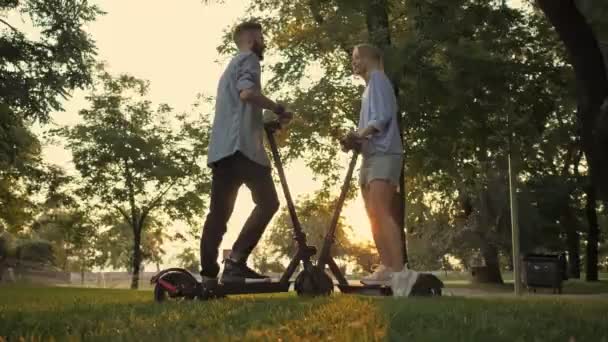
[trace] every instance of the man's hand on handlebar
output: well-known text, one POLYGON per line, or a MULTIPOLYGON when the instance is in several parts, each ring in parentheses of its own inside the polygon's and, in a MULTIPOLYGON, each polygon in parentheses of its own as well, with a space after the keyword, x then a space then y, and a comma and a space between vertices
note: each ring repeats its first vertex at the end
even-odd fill
POLYGON ((280 126, 285 126, 289 124, 293 118, 293 113, 289 111, 287 111, 284 105, 277 103, 274 113, 277 115, 279 123, 282 125, 280 126))
POLYGON ((292 121, 293 117, 294 116, 292 112, 287 111, 282 114, 278 115, 279 118, 278 118, 281 125, 282 126, 286 126, 292 121))

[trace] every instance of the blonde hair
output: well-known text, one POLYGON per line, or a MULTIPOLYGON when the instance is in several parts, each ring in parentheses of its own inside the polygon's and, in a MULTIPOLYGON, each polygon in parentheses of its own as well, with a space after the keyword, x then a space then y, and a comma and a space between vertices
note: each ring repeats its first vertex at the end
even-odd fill
POLYGON ((376 46, 368 43, 365 43, 356 45, 354 49, 358 51, 362 57, 367 58, 373 61, 378 63, 378 64, 383 70, 384 66, 384 55, 382 50, 376 46))

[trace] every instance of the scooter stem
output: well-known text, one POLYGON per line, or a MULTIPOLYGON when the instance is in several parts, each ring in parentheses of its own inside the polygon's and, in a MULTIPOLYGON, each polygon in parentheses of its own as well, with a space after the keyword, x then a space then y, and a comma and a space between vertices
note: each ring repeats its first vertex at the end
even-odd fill
POLYGON ((340 196, 336 204, 327 234, 326 234, 317 265, 318 269, 325 269, 325 267, 328 263, 331 256, 331 248, 335 239, 335 234, 340 216, 341 211, 345 201, 359 154, 358 149, 353 149, 353 153, 351 159, 344 182, 342 185, 340 196))
POLYGON ((274 132, 280 128, 280 123, 276 122, 271 122, 266 124, 265 125, 265 129, 275 165, 275 167, 278 173, 282 187, 287 203, 288 209, 294 228, 294 238, 300 247, 307 246, 306 241, 306 236, 303 231, 297 216, 294 203, 288 186, 282 163, 274 136, 274 132))

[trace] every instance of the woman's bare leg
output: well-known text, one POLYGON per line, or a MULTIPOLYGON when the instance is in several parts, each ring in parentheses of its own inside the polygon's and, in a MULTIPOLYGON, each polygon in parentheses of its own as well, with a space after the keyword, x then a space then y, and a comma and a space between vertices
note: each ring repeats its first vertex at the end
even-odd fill
POLYGON ((377 216, 373 210, 373 205, 371 202, 369 191, 369 185, 365 186, 362 186, 361 191, 365 206, 368 217, 370 221, 371 229, 373 237, 382 265, 390 268, 392 264, 391 255, 387 253, 387 249, 385 245, 385 239, 382 234, 382 230, 378 220, 377 216))
POLYGON ((403 252, 401 246, 401 237, 398 226, 393 217, 392 210, 393 197, 396 190, 395 186, 384 180, 372 180, 368 186, 367 202, 371 213, 370 218, 377 223, 372 225, 372 230, 375 238, 377 235, 380 241, 380 245, 384 250, 387 262, 386 266, 391 268, 395 272, 400 272, 403 268, 403 252))

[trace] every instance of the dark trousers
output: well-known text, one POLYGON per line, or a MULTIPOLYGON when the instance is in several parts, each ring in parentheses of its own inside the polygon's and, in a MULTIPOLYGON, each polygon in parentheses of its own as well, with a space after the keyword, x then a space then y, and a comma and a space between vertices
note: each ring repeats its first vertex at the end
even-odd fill
POLYGON ((233 246, 230 258, 238 262, 245 262, 252 251, 259 241, 266 227, 279 207, 278 198, 271 174, 271 169, 263 166, 250 160, 241 153, 237 153, 221 160, 215 164, 212 170, 212 183, 210 209, 204 224, 200 246, 202 274, 206 276, 215 277, 219 272, 219 266, 217 262, 219 246, 227 229, 227 223, 233 211, 239 188, 244 184, 251 190, 253 200, 256 206, 246 221, 239 236, 233 246))

